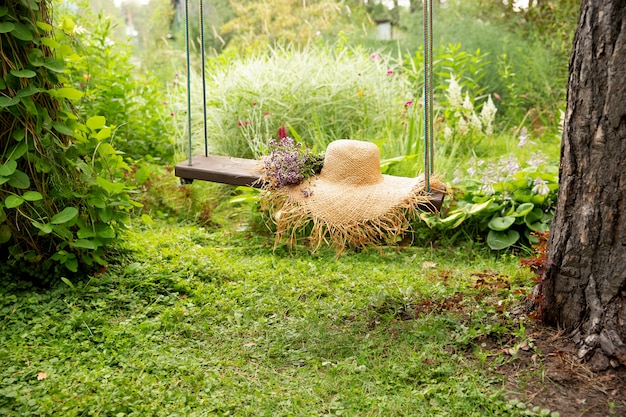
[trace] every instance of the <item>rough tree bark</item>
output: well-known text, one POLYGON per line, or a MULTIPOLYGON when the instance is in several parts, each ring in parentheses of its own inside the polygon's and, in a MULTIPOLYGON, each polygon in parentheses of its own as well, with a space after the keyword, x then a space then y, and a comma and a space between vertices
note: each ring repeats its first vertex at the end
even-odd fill
POLYGON ((570 62, 567 105, 562 143, 558 201, 556 212, 550 231, 547 268, 543 278, 541 312, 545 322, 562 328, 571 334, 578 347, 578 357, 589 362, 595 370, 626 363, 626 216, 625 210, 626 190, 626 0, 583 0, 570 62))

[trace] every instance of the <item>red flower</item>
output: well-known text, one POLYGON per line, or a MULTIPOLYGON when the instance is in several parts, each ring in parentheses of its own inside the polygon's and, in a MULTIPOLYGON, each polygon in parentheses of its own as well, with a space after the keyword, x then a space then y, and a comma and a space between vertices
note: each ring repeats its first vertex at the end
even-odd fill
POLYGON ((280 139, 284 139, 287 138, 287 133, 286 129, 284 125, 282 125, 280 129, 279 127, 278 135, 280 139))

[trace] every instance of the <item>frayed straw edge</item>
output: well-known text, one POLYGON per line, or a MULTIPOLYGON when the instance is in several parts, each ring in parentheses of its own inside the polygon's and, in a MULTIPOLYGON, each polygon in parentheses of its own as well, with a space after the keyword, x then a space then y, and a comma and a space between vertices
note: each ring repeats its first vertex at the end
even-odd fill
MULTIPOLYGON (((284 238, 290 248, 294 248, 298 240, 298 235, 304 235, 308 227, 312 228, 307 237, 313 252, 317 250, 324 244, 333 247, 339 255, 348 248, 354 249, 363 247, 396 244, 399 238, 409 231, 411 221, 418 217, 418 206, 427 206, 431 204, 429 194, 425 190, 422 181, 414 187, 411 194, 401 202, 383 215, 376 218, 363 221, 357 221, 345 224, 333 224, 314 216, 303 206, 292 199, 285 193, 275 189, 264 193, 262 197, 263 208, 269 211, 272 222, 276 225, 275 250, 284 238)), ((431 186, 433 192, 445 194, 446 190, 442 183, 436 182, 435 186, 431 186)))

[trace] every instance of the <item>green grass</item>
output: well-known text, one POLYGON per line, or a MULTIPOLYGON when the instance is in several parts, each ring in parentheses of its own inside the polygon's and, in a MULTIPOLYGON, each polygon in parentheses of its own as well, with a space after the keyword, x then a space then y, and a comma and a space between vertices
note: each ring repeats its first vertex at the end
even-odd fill
POLYGON ((292 255, 282 247, 273 252, 271 236, 225 230, 209 231, 194 227, 160 225, 154 228, 128 231, 116 262, 104 273, 85 282, 61 283, 48 290, 14 284, 0 291, 0 414, 15 416, 39 415, 182 416, 228 415, 245 416, 376 416, 461 416, 516 415, 521 411, 508 402, 498 379, 486 340, 505 346, 524 336, 519 324, 501 313, 518 302, 531 284, 528 271, 520 269, 518 259, 460 248, 388 248, 347 254, 338 258, 330 251, 312 255, 302 248, 292 255))

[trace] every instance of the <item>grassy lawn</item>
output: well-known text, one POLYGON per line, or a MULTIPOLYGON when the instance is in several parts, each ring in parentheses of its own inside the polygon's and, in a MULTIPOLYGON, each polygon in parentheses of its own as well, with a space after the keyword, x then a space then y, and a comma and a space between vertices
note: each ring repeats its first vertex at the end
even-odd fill
POLYGON ((520 266, 518 258, 462 248, 390 248, 345 254, 338 258, 330 251, 312 255, 302 248, 295 254, 282 248, 272 251, 272 237, 222 230, 209 231, 195 227, 156 225, 152 228, 131 229, 126 235, 115 265, 87 282, 63 282, 48 290, 12 285, 0 291, 0 415, 190 416, 221 415, 252 416, 472 416, 536 414, 505 398, 502 379, 492 370, 513 357, 501 353, 502 348, 513 348, 525 339, 524 323, 506 313, 519 304, 532 286, 530 272, 520 266))

